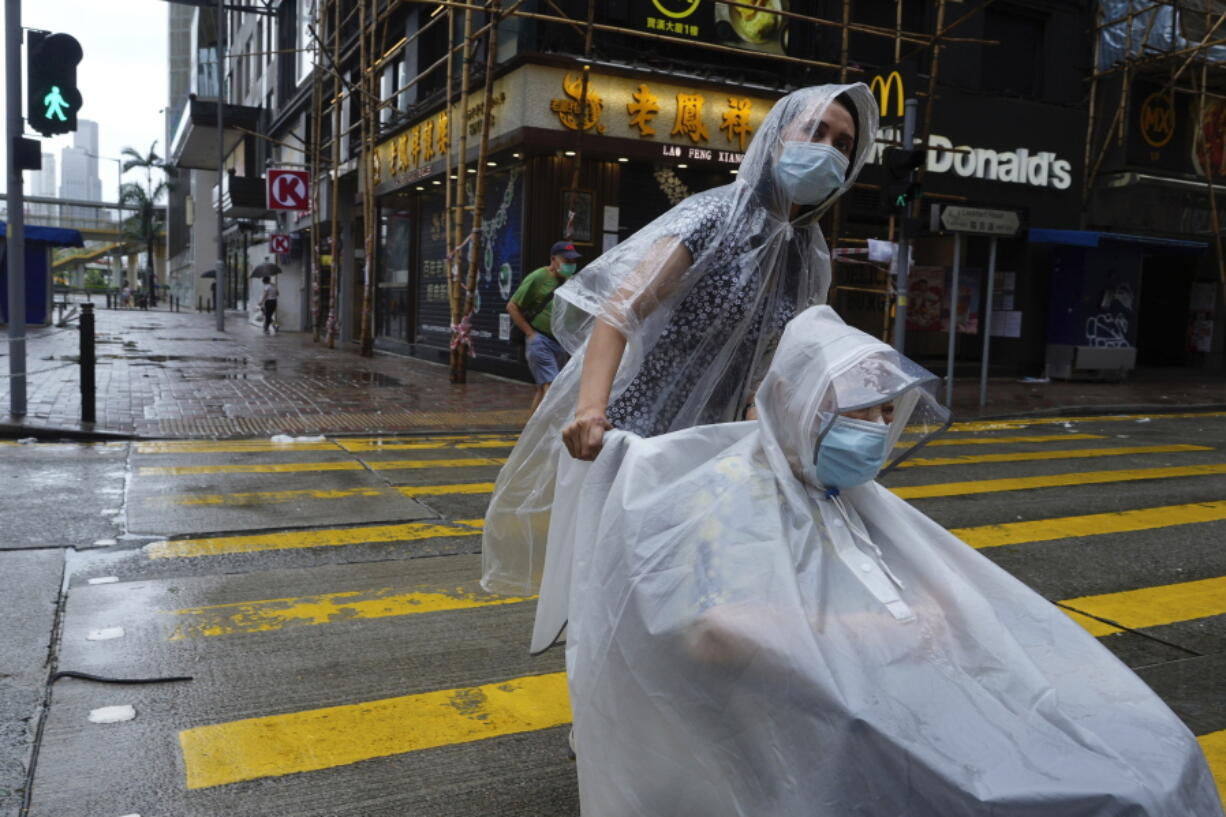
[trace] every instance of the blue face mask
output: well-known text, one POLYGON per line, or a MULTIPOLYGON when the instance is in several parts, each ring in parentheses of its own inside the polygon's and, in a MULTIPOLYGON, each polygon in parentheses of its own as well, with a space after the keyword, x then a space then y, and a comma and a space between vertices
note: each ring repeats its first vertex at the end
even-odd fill
POLYGON ((559 265, 559 273, 563 276, 568 278, 574 274, 576 269, 576 264, 573 262, 564 262, 559 265))
POLYGON ((791 203, 803 205, 816 204, 825 200, 844 184, 849 161, 847 157, 831 145, 800 141, 786 141, 775 166, 776 178, 791 203))
POLYGON ((840 416, 835 420, 830 429, 820 441, 814 452, 817 479, 820 484, 828 488, 844 489, 867 483, 875 478, 884 464, 887 452, 888 425, 840 416))

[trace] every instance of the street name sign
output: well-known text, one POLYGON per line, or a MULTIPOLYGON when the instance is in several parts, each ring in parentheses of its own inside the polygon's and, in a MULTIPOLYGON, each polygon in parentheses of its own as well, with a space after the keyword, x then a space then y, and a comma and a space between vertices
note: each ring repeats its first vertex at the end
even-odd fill
POLYGON ((1020 228, 1020 221, 1016 211, 956 206, 948 206, 941 210, 941 222, 944 228, 951 231, 998 236, 1015 236, 1020 228))
POLYGON ((306 211, 310 209, 310 179, 309 172, 304 170, 294 170, 274 169, 267 172, 267 204, 269 210, 296 211, 306 211))

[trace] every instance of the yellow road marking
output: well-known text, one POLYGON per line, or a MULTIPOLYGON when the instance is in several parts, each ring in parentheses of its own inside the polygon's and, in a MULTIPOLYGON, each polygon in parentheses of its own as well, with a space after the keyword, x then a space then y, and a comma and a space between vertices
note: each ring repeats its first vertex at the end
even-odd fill
POLYGON ((243 473, 279 473, 365 470, 361 464, 350 460, 345 461, 296 463, 264 464, 238 464, 171 466, 140 466, 138 473, 145 476, 174 476, 198 474, 243 473))
MULTIPOLYGON (((1105 435, 1073 433, 1058 435, 1033 435, 994 437, 943 437, 927 443, 925 447, 944 446, 956 446, 980 444, 1004 444, 1058 442, 1068 440, 1081 440, 1106 439, 1105 435)), ((908 447, 914 444, 914 440, 898 442, 897 447, 908 447)))
POLYGON ((234 553, 242 553, 289 549, 341 546, 352 544, 412 541, 421 539, 480 535, 484 520, 461 520, 451 523, 412 523, 247 535, 174 540, 153 543, 145 547, 149 558, 186 558, 234 553))
POLYGON ((560 726, 571 721, 565 672, 516 678, 475 687, 444 690, 197 727, 179 732, 188 789, 201 789, 241 781, 337 767, 366 760, 560 726))
POLYGON ((492 493, 495 483, 484 482, 486 483, 464 483, 429 486, 401 486, 396 489, 406 497, 447 495, 452 494, 481 494, 492 493))
POLYGON ((1226 412, 1219 411, 1201 412, 1169 413, 1110 415, 1078 416, 1021 419, 1016 420, 976 421, 958 422, 951 425, 949 432, 969 432, 991 430, 1003 430, 1018 429, 1036 425, 1073 423, 1078 424, 1094 422, 1129 422, 1147 418, 1152 420, 1224 417, 1226 412))
POLYGON ((950 531, 975 549, 1068 538, 1146 530, 1181 525, 1226 520, 1226 501, 1210 502, 1156 507, 1116 512, 1063 517, 956 529, 950 531))
POLYGON ((446 441, 450 442, 463 441, 477 442, 494 439, 515 439, 515 434, 489 432, 488 433, 439 435, 435 434, 416 436, 371 436, 339 437, 333 438, 337 444, 343 445, 348 443, 355 444, 401 443, 429 442, 446 441))
POLYGON ((136 443, 136 453, 149 455, 160 454, 201 453, 240 453, 330 451, 338 451, 336 443, 325 441, 294 443, 274 443, 267 440, 236 441, 190 441, 174 442, 170 441, 144 442, 136 443))
POLYGON ((424 442, 394 442, 390 443, 378 442, 374 443, 337 441, 344 450, 352 453, 403 450, 434 450, 446 448, 465 449, 500 448, 513 448, 517 441, 513 439, 500 439, 471 442, 448 442, 444 441, 424 442))
POLYGON ((890 489, 899 497, 910 499, 956 496, 1030 489, 1183 477, 1226 474, 1226 464, 1208 464, 1200 465, 1122 470, 1107 470, 1027 477, 991 479, 898 487, 890 489))
POLYGON ((913 458, 899 464, 898 468, 928 466, 942 466, 989 463, 1034 461, 1102 457, 1109 456, 1210 451, 1215 449, 1206 446, 1175 444, 1176 445, 1140 446, 1122 448, 1076 449, 1054 451, 1018 452, 931 458, 913 458))
POLYGON ((383 489, 371 487, 331 490, 317 489, 304 489, 256 492, 242 492, 222 494, 181 494, 143 497, 146 503, 157 504, 165 503, 185 506, 208 505, 235 505, 242 506, 270 504, 295 501, 303 499, 345 499, 355 497, 375 497, 384 495, 383 489))
POLYGON ((528 601, 535 597, 513 597, 488 594, 475 587, 460 586, 419 589, 409 592, 398 592, 395 587, 233 603, 175 610, 170 612, 185 619, 175 629, 170 640, 272 631, 292 626, 319 625, 334 621, 381 618, 503 605, 528 601))
POLYGON ((1119 632, 1120 628, 1137 629, 1157 626, 1226 614, 1226 577, 1206 579, 1063 600, 1060 604, 1086 615, 1115 622, 1118 628, 1092 618, 1096 627, 1088 628, 1095 635, 1119 632), (1107 632, 1094 632, 1100 628, 1107 632))
POLYGON ((1226 730, 1205 734, 1197 738, 1208 762, 1209 768, 1217 783, 1219 794, 1222 800, 1226 802, 1226 730))
POLYGON ((403 460, 365 460, 367 466, 373 471, 413 469, 489 466, 502 465, 506 463, 506 458, 471 458, 467 459, 403 460))

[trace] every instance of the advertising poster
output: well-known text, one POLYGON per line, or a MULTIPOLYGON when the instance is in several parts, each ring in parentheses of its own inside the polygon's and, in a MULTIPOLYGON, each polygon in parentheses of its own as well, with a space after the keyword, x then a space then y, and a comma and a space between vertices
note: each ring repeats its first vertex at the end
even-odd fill
POLYGON ((774 12, 789 10, 789 0, 747 0, 741 5, 729 6, 704 0, 636 0, 633 4, 632 25, 640 29, 677 38, 720 44, 747 50, 776 54, 786 54, 788 19, 774 12))
MULTIPOLYGON (((953 271, 943 267, 928 266, 916 266, 911 269, 908 284, 908 303, 907 324, 909 330, 948 332, 949 318, 948 292, 953 271)), ((967 334, 979 333, 980 293, 982 271, 974 268, 965 268, 960 271, 957 326, 957 332, 967 334)))
MULTIPOLYGON (((522 279, 521 256, 521 228, 523 199, 522 168, 514 168, 508 172, 489 175, 487 179, 477 272, 477 289, 474 299, 471 336, 476 354, 514 360, 519 355, 502 320, 508 299, 522 279)), ((418 283, 418 342, 442 348, 450 346, 450 309, 442 195, 423 197, 421 207, 421 272, 418 283)), ((470 253, 466 250, 459 255, 459 268, 466 276, 470 263, 470 253)), ((463 234, 469 235, 469 225, 465 223, 463 234)))

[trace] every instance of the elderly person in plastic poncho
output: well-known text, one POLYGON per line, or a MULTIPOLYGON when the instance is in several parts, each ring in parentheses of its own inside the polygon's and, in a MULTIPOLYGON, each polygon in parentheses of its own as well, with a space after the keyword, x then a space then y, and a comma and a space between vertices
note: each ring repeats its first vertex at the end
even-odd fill
POLYGON ((594 464, 568 459, 561 464, 544 584, 551 601, 538 612, 538 638, 546 641, 569 615, 566 647, 583 814, 615 817, 852 817, 1218 817, 1223 814, 1213 780, 1193 735, 1142 681, 1064 613, 873 480, 946 427, 947 414, 930 393, 936 378, 820 305, 802 313, 789 325, 758 394, 759 421, 704 426, 648 438, 613 430, 594 464))
POLYGON ((797 91, 779 100, 759 125, 733 183, 692 196, 589 265, 582 273, 555 291, 552 333, 573 356, 532 418, 499 476, 484 524, 483 585, 490 591, 519 595, 533 593, 540 579, 559 458, 568 453, 585 460, 597 455, 604 432, 613 426, 648 437, 701 424, 737 420, 745 417, 784 325, 798 310, 825 301, 831 277, 829 254, 817 220, 851 184, 873 149, 877 127, 876 103, 864 84, 823 86, 797 91))

